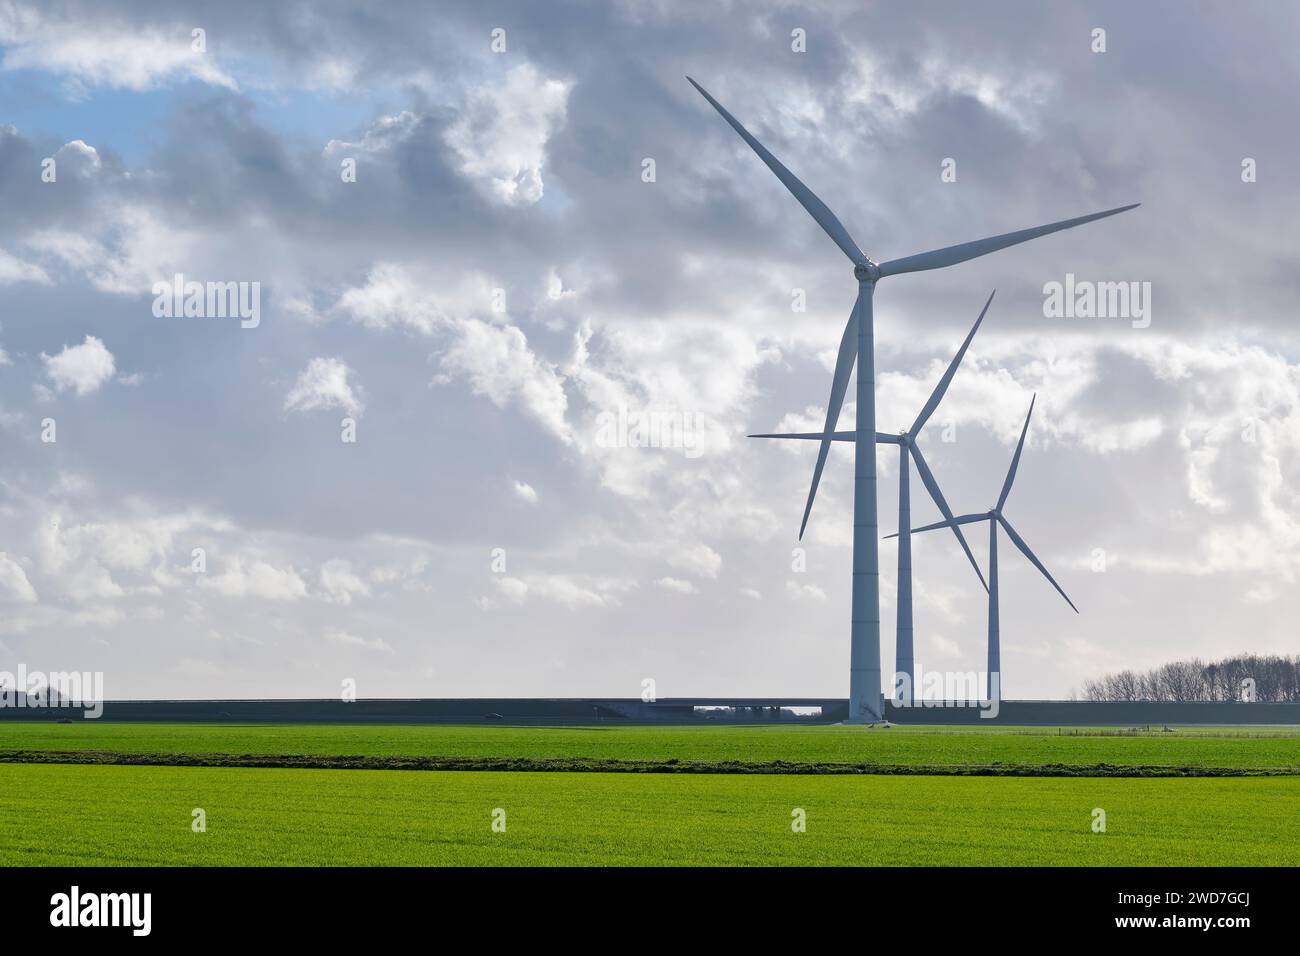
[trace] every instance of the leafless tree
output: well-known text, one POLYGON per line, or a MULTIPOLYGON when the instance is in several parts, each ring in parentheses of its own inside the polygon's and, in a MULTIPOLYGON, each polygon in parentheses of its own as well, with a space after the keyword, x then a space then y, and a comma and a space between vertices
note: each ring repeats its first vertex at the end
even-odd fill
POLYGON ((1086 680, 1081 691, 1081 699, 1093 701, 1237 701, 1245 699, 1253 682, 1253 699, 1262 702, 1300 702, 1300 655, 1293 657, 1246 654, 1206 663, 1198 659, 1171 662, 1141 673, 1126 670, 1086 680))

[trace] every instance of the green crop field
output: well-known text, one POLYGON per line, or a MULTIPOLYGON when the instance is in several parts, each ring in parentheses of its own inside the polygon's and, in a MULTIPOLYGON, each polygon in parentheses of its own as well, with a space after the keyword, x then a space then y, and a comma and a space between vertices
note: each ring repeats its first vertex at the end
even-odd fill
POLYGON ((651 775, 31 765, 0 764, 0 864, 349 864, 574 864, 791 864, 1300 865, 1300 778, 1154 779, 748 775, 651 775), (806 812, 806 833, 791 832, 794 809, 806 812), (1106 812, 1106 833, 1091 831, 1095 808, 1106 812), (195 807, 206 813, 206 833, 191 830, 195 807), (506 832, 492 832, 492 814, 504 809, 506 832))
POLYGON ((506 725, 151 724, 79 721, 71 724, 0 722, 0 864, 600 864, 1080 864, 1157 865, 1300 864, 1300 728, 1063 729, 1010 727, 660 726, 523 727, 506 725), (330 770, 253 766, 258 763, 327 764, 330 770), (807 832, 790 831, 795 808, 806 811, 807 832), (207 832, 190 829, 195 807, 206 812, 207 832), (506 833, 492 832, 492 811, 506 811, 506 833), (1095 808, 1106 813, 1106 833, 1091 831, 1095 808), (138 762, 228 766, 114 766, 138 762), (591 770, 696 771, 692 773, 612 773, 591 770))
POLYGON ((1119 728, 895 727, 887 729, 839 726, 634 726, 524 727, 497 725, 151 724, 80 721, 68 724, 0 722, 0 759, 26 762, 72 752, 97 752, 97 759, 113 760, 115 754, 189 755, 219 754, 238 759, 245 755, 267 755, 459 758, 469 766, 484 759, 537 761, 539 769, 602 769, 602 761, 637 762, 648 765, 700 764, 723 770, 731 762, 749 765, 778 763, 927 768, 941 773, 947 768, 1001 769, 1092 768, 1107 774, 1114 768, 1173 768, 1300 773, 1300 728, 1182 728, 1134 733, 1119 728), (567 767, 550 766, 555 761, 577 762, 567 767))

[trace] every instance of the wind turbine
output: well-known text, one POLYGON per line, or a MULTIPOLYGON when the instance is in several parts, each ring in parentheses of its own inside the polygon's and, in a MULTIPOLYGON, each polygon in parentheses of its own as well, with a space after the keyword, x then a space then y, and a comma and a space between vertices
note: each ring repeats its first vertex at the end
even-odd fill
POLYGON ((936 529, 984 521, 989 521, 988 632, 988 660, 986 678, 986 695, 989 700, 1001 700, 999 609, 999 581, 998 574, 997 529, 1000 525, 1014 544, 1046 578, 1077 614, 1078 610, 1046 568, 1012 526, 1003 513, 1003 508, 1011 490, 1024 444, 1036 394, 1031 402, 1018 444, 996 505, 986 513, 962 515, 916 529, 911 533, 920 533, 936 529))
POLYGON ((878 533, 876 490, 873 297, 875 282, 884 277, 954 265, 1035 238, 1135 208, 1136 204, 877 263, 864 254, 829 208, 765 148, 734 117, 690 76, 688 80, 774 173, 854 265, 858 294, 840 343, 818 456, 801 524, 800 539, 805 529, 854 364, 858 356, 856 386, 855 471, 849 722, 876 722, 882 718, 880 667, 878 533))
MULTIPOLYGON (((913 635, 909 460, 914 461, 923 483, 941 514, 948 520, 952 513, 916 441, 922 430, 940 403, 992 301, 995 291, 989 297, 971 329, 910 428, 895 435, 876 432, 875 443, 898 445, 900 454, 898 515, 899 541, 896 586, 896 674, 906 676, 899 702, 907 706, 913 702, 912 692, 915 685, 913 635)), ((952 529, 982 584, 984 577, 959 526, 953 523, 952 529)), ((748 437, 825 440, 825 433, 754 434, 748 437)), ((831 440, 853 441, 856 433, 849 431, 832 432, 831 440)))

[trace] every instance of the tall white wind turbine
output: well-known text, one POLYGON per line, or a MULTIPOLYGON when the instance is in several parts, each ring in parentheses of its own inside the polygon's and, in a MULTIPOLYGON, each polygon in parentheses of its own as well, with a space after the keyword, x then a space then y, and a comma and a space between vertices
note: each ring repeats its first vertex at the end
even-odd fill
POLYGON ((877 263, 864 254, 828 207, 764 147, 733 116, 693 79, 687 78, 775 174, 853 264, 858 286, 857 298, 840 343, 822 437, 800 529, 800 538, 805 530, 854 363, 858 358, 856 386, 855 472, 849 716, 850 722, 873 722, 882 719, 879 621, 878 526, 876 492, 873 296, 876 281, 889 276, 952 266, 1026 241, 1135 208, 1136 204, 877 263))
MULTIPOLYGON (((954 516, 917 443, 920 433, 942 400, 996 293, 991 293, 974 324, 910 428, 895 435, 877 432, 875 438, 876 443, 898 445, 900 453, 898 516, 899 539, 896 584, 896 678, 905 678, 898 687, 900 704, 912 705, 915 684, 910 523, 910 476, 909 461, 914 461, 923 483, 941 514, 948 520, 954 516)), ((984 578, 959 525, 950 526, 983 585, 984 578)), ((781 433, 750 435, 754 438, 771 438, 825 440, 825 433, 781 433)), ((831 440, 852 441, 856 435, 851 430, 831 433, 831 440)))
POLYGON ((1000 700, 1002 687, 1000 664, 999 587, 998 569, 997 532, 999 524, 1014 544, 1041 573, 1077 614, 1078 609, 1024 540, 1016 531, 1004 515, 1003 509, 1013 484, 1032 413, 1035 396, 1031 403, 1008 473, 996 504, 987 513, 962 515, 916 529, 911 533, 920 533, 937 529, 984 521, 989 521, 988 631, 988 658, 986 678, 986 695, 989 700, 1000 700))

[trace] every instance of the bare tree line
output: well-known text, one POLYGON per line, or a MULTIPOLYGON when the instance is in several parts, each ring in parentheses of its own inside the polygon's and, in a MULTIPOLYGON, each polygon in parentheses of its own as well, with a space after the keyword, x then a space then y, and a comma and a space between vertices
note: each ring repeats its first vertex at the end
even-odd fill
POLYGON ((1300 657, 1262 656, 1247 654, 1207 663, 1195 658, 1185 661, 1170 662, 1145 672, 1126 670, 1085 681, 1081 697, 1090 701, 1239 701, 1253 699, 1260 702, 1300 702, 1300 657))

